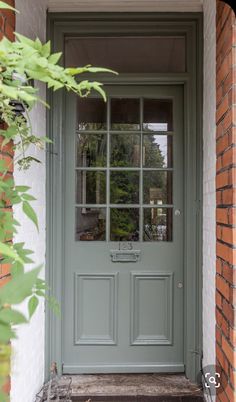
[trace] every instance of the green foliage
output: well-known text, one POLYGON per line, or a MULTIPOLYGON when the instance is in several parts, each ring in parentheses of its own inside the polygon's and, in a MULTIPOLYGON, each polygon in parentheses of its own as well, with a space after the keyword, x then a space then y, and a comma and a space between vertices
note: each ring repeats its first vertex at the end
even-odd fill
MULTIPOLYGON (((33 133, 29 115, 29 111, 39 102, 48 107, 48 106, 38 95, 37 85, 32 84, 35 80, 44 83, 48 89, 55 91, 62 89, 72 92, 81 97, 86 97, 93 91, 98 92, 106 102, 106 95, 100 82, 79 79, 80 75, 86 73, 113 72, 106 69, 89 66, 73 68, 63 68, 59 63, 62 53, 51 53, 51 46, 50 42, 43 44, 39 39, 33 40, 16 33, 16 42, 10 42, 5 36, 0 42, 0 119, 5 129, 0 129, 1 143, 0 153, 10 143, 16 152, 15 161, 21 169, 27 170, 34 163, 41 163, 38 159, 26 153, 32 145, 39 149, 43 149, 45 144, 51 141, 44 136, 39 136, 33 133), (16 102, 24 104, 25 114, 16 113, 16 102)), ((4 160, 0 160, 0 264, 11 264, 11 280, 0 289, 0 390, 3 383, 3 379, 9 372, 9 358, 10 354, 9 341, 16 336, 15 326, 20 324, 27 323, 37 309, 40 297, 44 297, 56 313, 60 314, 60 308, 55 298, 49 296, 50 291, 44 280, 38 278, 40 268, 35 269, 25 272, 25 265, 34 263, 30 256, 34 253, 26 248, 24 243, 16 243, 12 244, 11 240, 16 233, 20 223, 16 221, 10 207, 19 204, 23 212, 34 224, 39 229, 37 216, 31 204, 35 199, 29 192, 30 188, 26 186, 16 185, 9 172, 11 168, 4 160), (9 306, 22 303, 26 299, 28 299, 28 318, 9 306)), ((0 9, 16 10, 0 0, 0 9)), ((0 402, 6 401, 6 395, 0 392, 0 402)))

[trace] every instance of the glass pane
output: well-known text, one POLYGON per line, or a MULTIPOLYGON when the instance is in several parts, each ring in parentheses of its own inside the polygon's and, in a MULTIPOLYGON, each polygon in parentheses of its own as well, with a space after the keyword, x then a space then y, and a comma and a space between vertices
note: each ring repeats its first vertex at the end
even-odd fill
POLYGON ((110 136, 111 140, 111 152, 110 163, 112 167, 140 167, 140 134, 113 134, 110 136))
POLYGON ((145 134, 143 141, 143 166, 149 168, 169 168, 173 167, 173 139, 171 135, 167 136, 168 135, 145 134))
POLYGON ((77 147, 77 167, 102 167, 106 166, 107 139, 106 134, 87 134, 81 133, 83 134, 78 134, 77 147))
POLYGON ((106 209, 98 208, 76 208, 76 240, 85 241, 101 241, 106 239, 106 209))
POLYGON ((139 172, 127 172, 124 171, 120 172, 111 172, 110 177, 110 202, 113 204, 139 204, 139 172))
POLYGON ((140 130, 140 99, 118 99, 114 98, 116 99, 111 99, 111 130, 117 130, 122 131, 131 130, 135 131, 136 130, 140 130))
POLYGON ((76 200, 77 204, 106 204, 106 173, 98 171, 77 171, 77 179, 76 196, 76 200))
POLYGON ((88 98, 79 98, 77 101, 77 112, 78 130, 105 130, 107 126, 107 114, 106 110, 107 108, 106 104, 102 99, 88 98))
POLYGON ((144 171, 143 174, 143 178, 144 204, 151 204, 155 205, 166 204, 172 204, 172 172, 154 171, 144 171))
POLYGON ((145 208, 144 211, 144 220, 143 237, 144 241, 172 241, 172 222, 173 212, 171 208, 145 208))
POLYGON ((173 120, 172 101, 170 100, 148 99, 144 99, 144 116, 143 129, 147 131, 163 131, 161 132, 169 131, 173 131, 173 120))
POLYGON ((110 211, 110 241, 139 241, 139 209, 133 208, 127 208, 122 209, 112 208, 110 211))
POLYGON ((132 36, 128 37, 70 37, 65 37, 65 59, 67 67, 72 66, 76 67, 85 65, 102 66, 110 68, 120 73, 154 73, 186 72, 186 40, 184 36, 155 36, 137 37, 132 36))

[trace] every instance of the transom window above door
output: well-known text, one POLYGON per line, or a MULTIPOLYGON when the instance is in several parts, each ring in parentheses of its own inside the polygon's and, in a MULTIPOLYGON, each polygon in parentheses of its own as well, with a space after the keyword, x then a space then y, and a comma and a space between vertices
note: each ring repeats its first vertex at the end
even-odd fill
POLYGON ((107 103, 98 98, 78 99, 77 104, 77 127, 75 137, 75 151, 76 197, 75 201, 76 217, 76 241, 142 241, 146 242, 159 241, 172 241, 173 233, 173 150, 174 125, 173 118, 173 104, 172 99, 163 99, 132 97, 110 97, 107 103))

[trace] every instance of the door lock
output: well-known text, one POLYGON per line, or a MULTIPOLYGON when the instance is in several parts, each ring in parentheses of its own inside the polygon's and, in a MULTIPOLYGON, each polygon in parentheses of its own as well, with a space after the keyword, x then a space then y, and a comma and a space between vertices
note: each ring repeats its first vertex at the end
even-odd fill
POLYGON ((175 216, 180 216, 181 215, 181 211, 178 209, 176 209, 175 212, 175 216))
POLYGON ((180 290, 181 289, 183 288, 183 283, 181 282, 179 282, 177 286, 180 290))

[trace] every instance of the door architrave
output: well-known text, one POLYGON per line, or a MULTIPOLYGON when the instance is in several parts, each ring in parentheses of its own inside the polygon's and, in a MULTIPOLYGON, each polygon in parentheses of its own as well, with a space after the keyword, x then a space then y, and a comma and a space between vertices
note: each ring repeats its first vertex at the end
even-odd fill
MULTIPOLYGON (((185 285, 184 318, 184 356, 186 377, 195 382, 201 366, 202 344, 202 236, 202 111, 202 13, 53 13, 48 15, 48 37, 52 42, 52 47, 54 52, 64 51, 64 39, 66 35, 113 35, 182 35, 186 37, 187 73, 169 74, 123 74, 113 77, 98 76, 104 84, 120 85, 129 83, 131 85, 182 85, 184 89, 184 139, 184 163, 185 169, 184 186, 185 190, 184 199, 185 208, 184 241, 184 281, 185 285)), ((54 143, 48 145, 46 163, 47 174, 46 181, 47 206, 46 211, 47 232, 46 237, 46 279, 52 294, 56 297, 60 304, 63 299, 63 246, 64 242, 63 233, 63 181, 64 147, 63 140, 64 124, 63 113, 65 105, 63 92, 49 93, 47 98, 52 110, 48 111, 47 128, 48 135, 54 143)), ((47 378, 51 362, 57 361, 59 373, 62 367, 61 332, 62 321, 47 307, 46 314, 46 347, 45 372, 47 378)))

